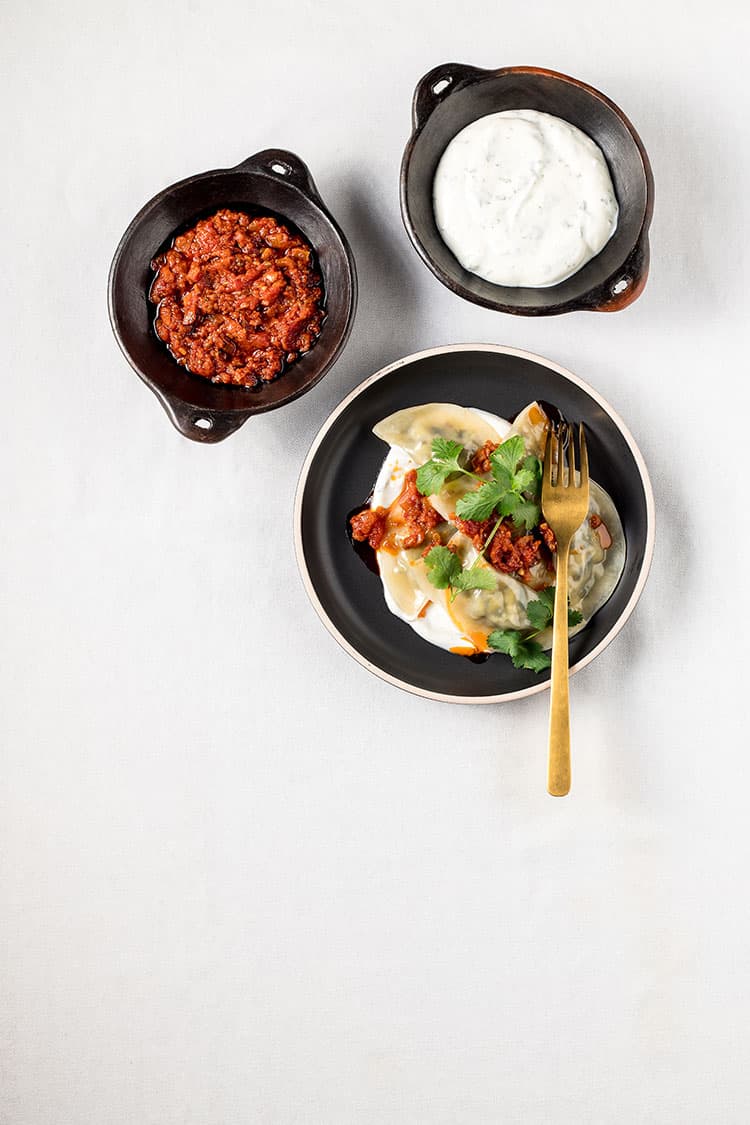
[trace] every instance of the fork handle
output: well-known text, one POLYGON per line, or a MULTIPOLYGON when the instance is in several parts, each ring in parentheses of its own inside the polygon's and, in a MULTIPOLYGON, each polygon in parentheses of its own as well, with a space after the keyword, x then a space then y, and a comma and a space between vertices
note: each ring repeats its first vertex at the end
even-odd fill
POLYGON ((562 543, 558 540, 553 630, 548 767, 548 793, 554 796, 564 796, 569 793, 571 780, 570 745, 568 619, 568 565, 570 541, 562 543))

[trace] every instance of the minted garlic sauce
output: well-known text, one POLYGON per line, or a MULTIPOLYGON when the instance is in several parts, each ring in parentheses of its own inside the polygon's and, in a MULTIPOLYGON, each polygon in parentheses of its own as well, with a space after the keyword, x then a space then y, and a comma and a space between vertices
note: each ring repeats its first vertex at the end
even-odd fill
POLYGON ((495 284, 516 287, 548 287, 571 276, 600 252, 617 228, 618 206, 605 157, 592 139, 567 121, 539 111, 520 109, 487 115, 466 126, 448 145, 439 162, 433 184, 433 206, 438 229, 447 246, 467 270, 495 284))

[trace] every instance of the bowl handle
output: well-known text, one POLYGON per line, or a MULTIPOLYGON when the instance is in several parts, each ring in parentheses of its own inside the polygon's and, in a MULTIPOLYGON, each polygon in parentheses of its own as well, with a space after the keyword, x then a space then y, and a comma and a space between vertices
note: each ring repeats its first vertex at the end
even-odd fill
POLYGON ((318 202, 322 203, 315 183, 307 166, 301 158, 288 150, 278 149, 266 149, 247 158, 232 170, 257 172, 290 183, 318 202))
POLYGON ((250 415, 250 411, 220 411, 193 406, 159 391, 155 391, 172 423, 179 432, 188 439, 202 443, 217 443, 225 439, 241 427, 250 415))
POLYGON ((435 67, 422 77, 415 88, 412 104, 412 121, 414 131, 420 130, 438 104, 448 96, 459 86, 470 80, 486 76, 490 71, 465 64, 455 63, 445 63, 435 67))
POLYGON ((645 231, 621 268, 601 286, 591 291, 583 297, 576 307, 582 310, 605 312, 615 312, 625 308, 639 297, 645 286, 649 271, 650 250, 648 237, 645 231))

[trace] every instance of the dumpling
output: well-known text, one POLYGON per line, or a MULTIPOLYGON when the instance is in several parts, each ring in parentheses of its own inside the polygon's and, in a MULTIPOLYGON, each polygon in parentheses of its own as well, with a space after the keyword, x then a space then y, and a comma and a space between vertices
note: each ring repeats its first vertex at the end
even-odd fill
MULTIPOLYGON (((503 439, 509 428, 506 420, 488 413, 446 404, 429 404, 399 412, 383 420, 374 430, 382 439, 386 431, 393 442, 373 488, 371 507, 390 507, 400 494, 406 474, 431 457, 433 436, 446 436, 474 450, 486 441, 497 443, 503 439), (401 442, 415 450, 424 449, 419 443, 428 438, 421 460, 414 458, 401 442), (434 429, 439 416, 442 425, 447 416, 446 432, 440 434, 434 429), (423 431, 414 445, 414 434, 423 431)), ((392 612, 410 625, 425 640, 449 650, 468 654, 478 649, 455 624, 448 612, 445 591, 436 589, 429 581, 421 548, 393 553, 380 549, 376 556, 387 605, 392 612)), ((430 497, 430 502, 447 520, 453 517, 457 497, 477 483, 468 477, 448 482, 439 496, 430 497)), ((446 543, 455 533, 455 528, 446 522, 442 537, 446 543)))
POLYGON ((374 427, 373 433, 389 445, 400 447, 419 465, 431 458, 433 438, 439 437, 458 442, 470 451, 476 450, 487 441, 497 442, 499 438, 498 430, 487 421, 487 416, 482 412, 453 404, 431 403, 403 409, 385 418, 374 427))
POLYGON ((423 556, 423 548, 406 549, 394 554, 381 550, 377 554, 379 572, 384 585, 403 619, 411 623, 420 616, 431 602, 436 600, 437 591, 429 582, 423 556))
MULTIPOLYGON (((572 539, 569 560, 569 607, 582 613, 582 623, 570 629, 571 636, 580 631, 611 596, 622 573, 625 560, 625 541, 621 523, 611 497, 593 480, 590 485, 590 504, 588 516, 572 539), (591 526, 591 516, 599 516, 611 540, 611 546, 604 549, 598 529, 591 526)), ((496 587, 491 590, 472 590, 457 594, 453 602, 447 602, 449 613, 459 629, 471 636, 476 647, 486 647, 487 636, 493 629, 528 629, 530 624, 526 611, 527 604, 538 597, 538 591, 528 584, 498 571, 482 560, 477 565, 492 572, 496 587)), ((466 567, 476 562, 478 554, 472 543, 458 531, 449 544, 460 554, 466 567)), ((536 637, 543 648, 551 648, 552 634, 550 628, 536 637)))
MULTIPOLYGON (((441 544, 456 552, 465 567, 475 565, 492 576, 491 588, 450 593, 432 586, 425 561, 429 546, 376 551, 387 607, 428 641, 455 652, 487 651, 487 637, 494 629, 531 629, 526 606, 539 596, 539 590, 553 583, 548 553, 530 568, 524 581, 493 566, 480 555, 473 541, 456 528, 455 508, 460 497, 477 486, 476 476, 451 476, 428 503, 444 519, 434 530, 441 544)), ((483 411, 448 403, 430 403, 404 409, 380 421, 373 432, 391 446, 374 487, 371 508, 388 508, 399 499, 408 473, 430 459, 435 436, 459 442, 470 455, 488 442, 495 445, 516 433, 523 438, 526 453, 542 458, 550 421, 539 402, 531 402, 511 423, 483 411)), ((625 567, 625 540, 621 522, 612 499, 595 481, 591 481, 589 515, 573 538, 569 559, 570 608, 581 612, 583 621, 570 632, 579 632, 611 595, 625 567)), ((535 637, 543 647, 551 647, 551 628, 535 637)))
POLYGON ((537 401, 533 401, 517 415, 508 432, 508 436, 517 434, 523 437, 527 453, 543 459, 547 433, 550 427, 550 421, 546 413, 537 401))
POLYGON ((611 596, 623 572, 626 556, 626 543, 621 521, 613 501, 607 492, 595 481, 590 481, 590 500, 588 516, 572 539, 569 560, 569 584, 571 607, 583 613, 584 625, 611 596), (609 545, 605 547, 600 529, 592 527, 592 517, 598 517, 609 539, 609 545))
POLYGON ((487 636, 493 629, 524 629, 530 627, 525 606, 538 595, 534 589, 510 575, 498 571, 483 559, 469 539, 457 531, 448 545, 460 556, 465 567, 475 565, 491 574, 495 584, 492 590, 471 590, 458 593, 453 600, 447 599, 448 610, 451 617, 463 632, 471 635, 477 648, 486 649, 487 636))

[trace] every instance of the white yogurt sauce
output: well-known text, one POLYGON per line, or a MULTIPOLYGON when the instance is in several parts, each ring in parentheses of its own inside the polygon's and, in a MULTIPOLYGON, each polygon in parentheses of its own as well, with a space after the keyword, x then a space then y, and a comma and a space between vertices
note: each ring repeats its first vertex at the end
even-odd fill
POLYGON ((433 183, 433 204, 437 226, 447 246, 466 269, 495 284, 516 287, 549 287, 571 276, 600 252, 617 228, 618 206, 605 158, 595 142, 571 123, 540 111, 520 109, 487 115, 466 126, 448 145, 439 162, 433 183))

